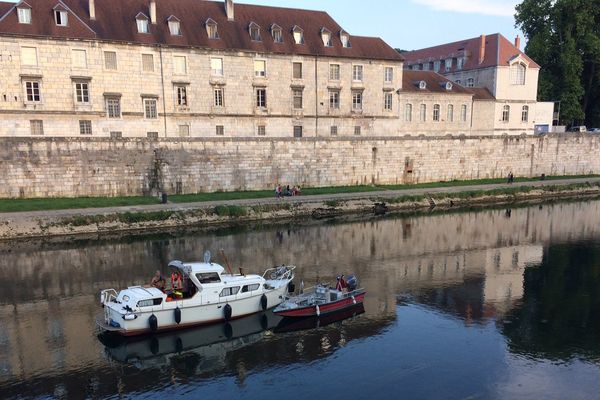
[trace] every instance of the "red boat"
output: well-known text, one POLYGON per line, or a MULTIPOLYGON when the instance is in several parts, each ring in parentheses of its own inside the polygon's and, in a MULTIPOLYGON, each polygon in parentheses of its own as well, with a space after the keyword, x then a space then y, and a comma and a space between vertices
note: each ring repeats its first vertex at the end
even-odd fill
POLYGON ((284 317, 309 317, 320 316, 337 312, 350 308, 363 303, 366 293, 365 289, 356 289, 356 278, 350 277, 348 281, 348 286, 343 288, 338 284, 336 289, 332 289, 329 285, 324 285, 320 284, 313 288, 307 290, 299 295, 290 298, 278 306, 273 310, 274 314, 284 317))

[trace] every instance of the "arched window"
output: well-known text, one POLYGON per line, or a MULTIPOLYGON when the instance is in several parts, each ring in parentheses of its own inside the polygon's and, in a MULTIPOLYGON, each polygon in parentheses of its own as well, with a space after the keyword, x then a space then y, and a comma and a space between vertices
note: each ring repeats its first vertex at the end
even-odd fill
POLYGON ((206 26, 207 34, 210 39, 219 39, 220 37, 218 31, 218 26, 216 22, 213 19, 209 18, 206 22, 206 26))
POLYGON ((438 122, 440 121, 440 106, 439 104, 435 104, 433 107, 433 121, 438 122))
POLYGON ((426 120, 427 107, 425 104, 421 104, 420 107, 420 122, 425 122, 426 120))
POLYGON ((502 115, 502 122, 506 122, 505 123, 509 122, 510 118, 510 107, 509 105, 505 105, 503 106, 502 115))
POLYGON ((526 123, 527 121, 528 123, 529 110, 529 106, 526 105, 522 107, 522 122, 526 123))
POLYGON ((467 105, 462 105, 461 108, 461 122, 466 122, 467 120, 467 105))
POLYGON ((516 63, 510 66, 510 74, 511 84, 516 85, 525 85, 526 75, 526 67, 524 64, 520 63, 516 63))
POLYGON ((412 104, 406 104, 405 109, 405 122, 412 122, 412 104))
POLYGON ((453 122, 454 120, 454 106, 451 104, 449 104, 447 110, 447 122, 453 122))

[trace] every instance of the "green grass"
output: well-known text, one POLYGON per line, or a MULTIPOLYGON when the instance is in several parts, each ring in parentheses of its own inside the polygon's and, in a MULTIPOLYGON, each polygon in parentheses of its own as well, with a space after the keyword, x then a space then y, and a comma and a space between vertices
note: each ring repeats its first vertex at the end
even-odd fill
MULTIPOLYGON (((159 200, 154 197, 99 197, 97 198, 61 198, 39 199, 0 199, 0 212, 17 212, 85 208, 98 208, 158 204, 159 200)), ((321 195, 344 193, 367 193, 376 191, 421 189, 451 187, 466 187, 475 185, 494 184, 501 184, 506 183, 506 179, 479 179, 481 180, 454 181, 414 184, 372 186, 368 185, 314 188, 302 188, 302 196, 321 195)), ((184 203, 270 198, 274 198, 274 190, 266 190, 262 191, 244 191, 205 193, 169 196, 169 201, 175 203, 184 203)), ((546 180, 585 178, 598 177, 599 175, 584 175, 580 176, 547 176, 546 180)), ((240 214, 241 210, 226 210, 220 209, 214 213, 223 213, 234 216, 240 214)), ((539 178, 515 178, 515 184, 540 180, 539 178)), ((461 197, 475 195, 470 191, 466 191, 461 197)), ((511 186, 500 190, 510 190, 511 186)))

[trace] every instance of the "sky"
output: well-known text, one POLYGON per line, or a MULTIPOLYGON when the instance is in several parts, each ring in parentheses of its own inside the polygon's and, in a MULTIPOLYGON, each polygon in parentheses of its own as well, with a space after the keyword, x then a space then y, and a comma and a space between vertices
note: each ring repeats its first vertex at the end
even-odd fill
POLYGON ((519 32, 515 27, 514 17, 517 0, 372 0, 368 1, 360 0, 239 0, 242 3, 300 8, 326 11, 351 35, 380 37, 393 47, 408 50, 418 49, 479 36, 483 34, 501 33, 512 41, 519 32))

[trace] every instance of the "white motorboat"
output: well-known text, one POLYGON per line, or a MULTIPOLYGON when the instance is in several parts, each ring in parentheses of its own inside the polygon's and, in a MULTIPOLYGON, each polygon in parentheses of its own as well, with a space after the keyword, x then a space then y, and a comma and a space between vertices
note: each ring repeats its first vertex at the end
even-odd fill
POLYGON ((183 278, 183 290, 172 292, 166 292, 157 288, 151 288, 138 286, 125 289, 118 292, 114 289, 103 290, 100 295, 100 301, 105 313, 97 319, 97 323, 103 330, 120 334, 124 336, 133 336, 210 324, 236 319, 275 307, 285 300, 289 289, 293 291, 294 266, 280 266, 267 269, 263 276, 257 275, 233 274, 229 268, 229 273, 220 265, 210 261, 210 253, 206 252, 204 262, 188 263, 173 261, 168 265, 171 269, 180 273, 183 278))

